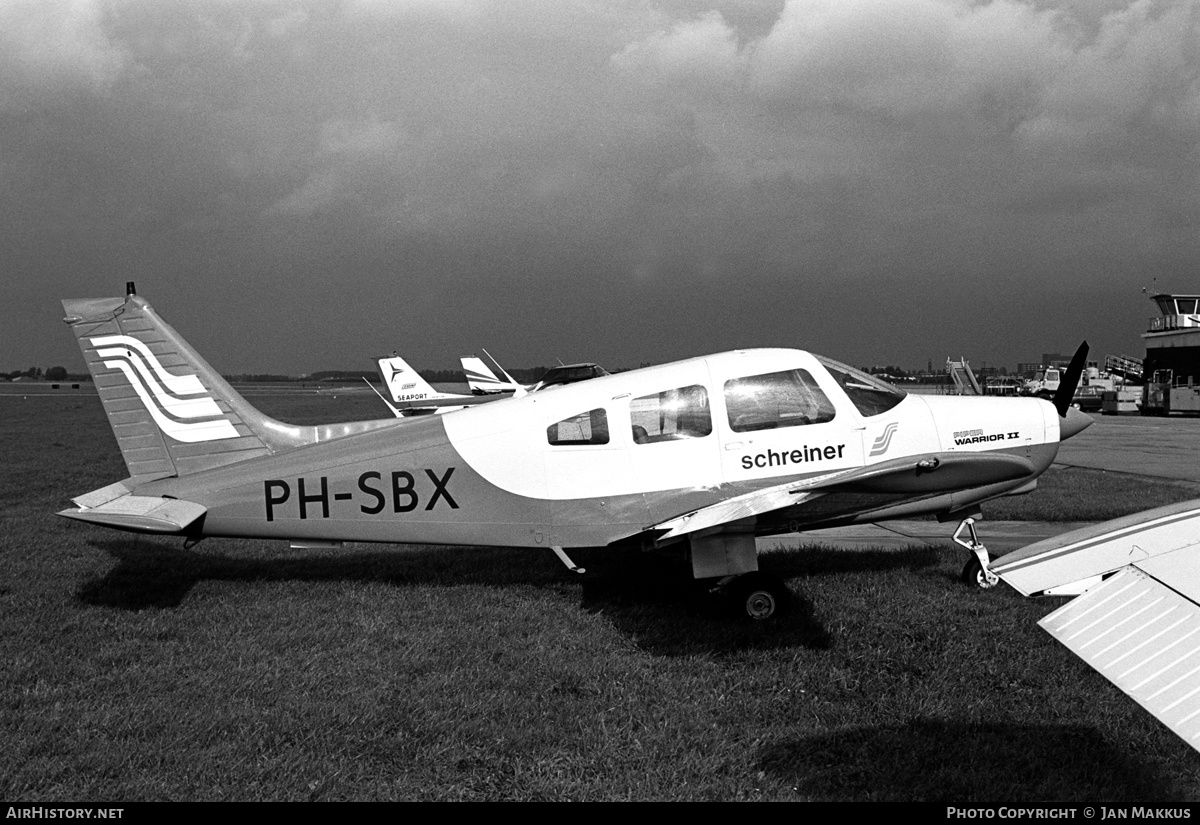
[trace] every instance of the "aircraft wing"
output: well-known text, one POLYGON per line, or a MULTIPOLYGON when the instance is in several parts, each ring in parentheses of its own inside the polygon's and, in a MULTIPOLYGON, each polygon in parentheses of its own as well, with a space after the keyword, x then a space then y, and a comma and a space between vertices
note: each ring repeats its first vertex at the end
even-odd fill
POLYGON ((1103 675, 1194 748, 1200 751, 1200 498, 1103 523, 1037 543, 998 560, 990 569, 1024 594, 1084 591, 1080 595, 1038 622, 1050 634, 1103 675))
MULTIPOLYGON (((1076 595, 1103 577, 1129 565, 1135 565, 1153 575, 1176 553, 1196 547, 1200 542, 1200 498, 1146 511, 1088 527, 1044 540, 1002 557, 989 566, 991 570, 1024 595, 1076 595)), ((1200 592, 1190 592, 1192 599, 1200 599, 1200 592)), ((1200 579, 1196 579, 1195 589, 1200 589, 1200 579)))
POLYGON ((658 536, 658 540, 673 538, 797 504, 814 496, 814 492, 794 483, 767 488, 725 500, 655 525, 649 529, 665 531, 658 536))
POLYGON ((968 453, 945 453, 936 455, 909 457, 854 469, 823 474, 799 481, 770 487, 727 499, 654 525, 648 529, 664 531, 657 540, 672 538, 801 504, 818 496, 832 492, 899 493, 931 494, 959 489, 965 486, 979 486, 1027 477, 1035 471, 1032 464, 1024 458, 1005 454, 968 453))

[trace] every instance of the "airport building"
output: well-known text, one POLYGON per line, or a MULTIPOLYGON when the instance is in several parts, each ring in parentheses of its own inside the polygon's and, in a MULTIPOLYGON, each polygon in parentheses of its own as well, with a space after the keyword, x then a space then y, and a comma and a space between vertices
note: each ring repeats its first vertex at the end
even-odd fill
POLYGON ((1161 315, 1150 318, 1148 331, 1142 335, 1146 342, 1146 355, 1144 363, 1144 374, 1147 383, 1142 410, 1143 414, 1168 414, 1172 412, 1200 413, 1200 294, 1167 294, 1163 293, 1151 297, 1158 307, 1161 315))

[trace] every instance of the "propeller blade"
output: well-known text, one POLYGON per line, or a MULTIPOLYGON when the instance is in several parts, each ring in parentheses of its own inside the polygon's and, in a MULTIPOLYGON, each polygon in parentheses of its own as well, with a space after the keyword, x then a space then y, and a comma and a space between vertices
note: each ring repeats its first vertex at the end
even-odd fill
POLYGON ((1052 400, 1053 404, 1061 418, 1066 417, 1086 363, 1089 347, 1085 339, 1080 346, 1073 357, 1062 380, 1052 400))

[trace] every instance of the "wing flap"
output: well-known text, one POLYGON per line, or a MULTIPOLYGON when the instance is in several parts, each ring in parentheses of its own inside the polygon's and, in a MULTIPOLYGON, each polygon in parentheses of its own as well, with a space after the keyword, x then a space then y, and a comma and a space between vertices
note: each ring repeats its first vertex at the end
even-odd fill
POLYGON ((1138 703, 1191 746, 1200 751, 1200 605, 1138 568, 1129 566, 1042 619, 1040 626, 1138 703))
POLYGON ((661 523, 652 528, 666 531, 658 540, 669 539, 794 505, 814 496, 814 493, 801 489, 794 489, 796 484, 769 488, 727 500, 661 523))
MULTIPOLYGON (((1166 552, 1156 554, 1135 564, 1137 568, 1158 580, 1167 584, 1182 596, 1200 604, 1200 552, 1189 548, 1195 545, 1200 545, 1200 533, 1193 532, 1191 545, 1166 552)), ((1200 520, 1192 523, 1193 531, 1200 531, 1200 520)))

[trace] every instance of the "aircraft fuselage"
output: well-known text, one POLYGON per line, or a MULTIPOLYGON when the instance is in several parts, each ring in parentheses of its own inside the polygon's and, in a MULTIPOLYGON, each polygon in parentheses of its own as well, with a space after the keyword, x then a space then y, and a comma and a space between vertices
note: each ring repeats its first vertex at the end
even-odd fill
POLYGON ((1032 399, 890 395, 836 364, 798 350, 755 350, 724 353, 615 375, 340 438, 186 475, 141 483, 135 494, 184 499, 207 509, 193 535, 504 546, 598 547, 640 534, 653 525, 734 497, 793 481, 802 483, 879 466, 905 468, 813 496, 802 505, 759 515, 754 530, 760 534, 852 521, 954 511, 1025 485, 1046 469, 1058 451, 1058 414, 1048 402, 1032 399), (982 474, 974 457, 985 453, 1014 459, 982 474), (920 459, 928 466, 906 469, 920 459))

